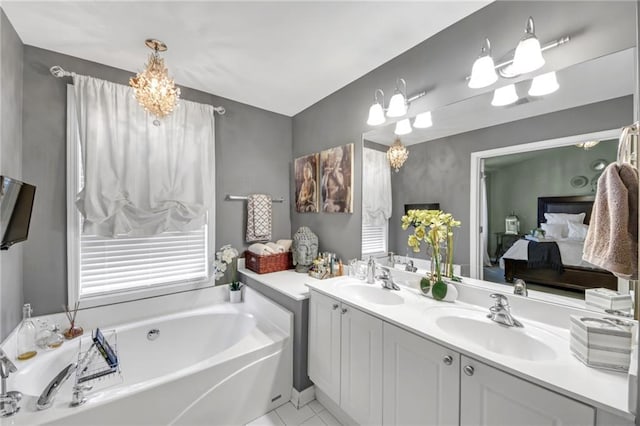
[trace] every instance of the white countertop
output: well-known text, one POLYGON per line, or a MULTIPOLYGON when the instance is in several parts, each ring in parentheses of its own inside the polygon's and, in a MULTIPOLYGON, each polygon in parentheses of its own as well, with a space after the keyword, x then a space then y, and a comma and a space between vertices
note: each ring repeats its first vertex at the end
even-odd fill
POLYGON ((259 282, 295 300, 304 300, 309 298, 309 289, 305 284, 323 283, 328 280, 319 280, 311 277, 305 273, 297 273, 294 269, 264 274, 258 274, 244 267, 244 263, 238 263, 238 272, 259 282))
POLYGON ((569 348, 569 333, 568 329, 541 323, 522 317, 517 317, 522 322, 531 326, 553 334, 554 349, 558 354, 556 359, 549 361, 530 361, 499 354, 488 350, 458 336, 447 334, 427 318, 434 312, 444 310, 455 311, 454 307, 475 310, 488 311, 488 307, 484 308, 457 301, 453 303, 439 302, 422 296, 415 290, 404 287, 397 293, 404 299, 404 303, 399 305, 382 305, 370 303, 363 299, 345 294, 344 287, 350 281, 361 285, 364 283, 344 276, 320 282, 307 282, 308 287, 328 296, 338 299, 385 321, 448 347, 472 358, 562 394, 625 418, 633 419, 633 415, 628 412, 628 391, 627 374, 607 371, 588 367, 582 363, 571 354, 569 348))

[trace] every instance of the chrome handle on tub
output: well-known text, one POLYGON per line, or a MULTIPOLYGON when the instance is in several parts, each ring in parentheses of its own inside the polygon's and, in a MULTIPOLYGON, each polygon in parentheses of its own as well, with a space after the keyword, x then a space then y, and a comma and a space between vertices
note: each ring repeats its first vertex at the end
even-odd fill
POLYGON ((339 304, 333 304, 332 307, 333 310, 335 310, 339 308, 339 304))
POLYGON ((449 366, 452 365, 453 361, 453 357, 449 355, 447 355, 443 358, 443 362, 444 364, 449 366))
POLYGON ((463 369, 464 373, 468 376, 473 376, 474 372, 475 371, 473 366, 469 365, 466 365, 463 369))
POLYGON ((348 310, 346 309, 348 308, 342 308, 341 312, 342 314, 346 314, 348 310))

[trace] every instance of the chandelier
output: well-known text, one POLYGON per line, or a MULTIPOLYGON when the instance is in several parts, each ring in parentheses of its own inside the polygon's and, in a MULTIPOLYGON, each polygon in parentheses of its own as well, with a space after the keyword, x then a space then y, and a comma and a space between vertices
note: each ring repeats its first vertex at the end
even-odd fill
POLYGON ((593 141, 588 141, 575 144, 576 147, 581 148, 585 150, 589 150, 599 144, 600 141, 598 140, 591 140, 593 141))
POLYGON ((147 39, 145 42, 146 46, 153 50, 145 67, 144 71, 140 72, 134 77, 130 78, 129 84, 134 90, 135 97, 139 104, 148 112, 159 118, 162 118, 172 113, 178 102, 180 95, 180 89, 175 86, 173 79, 169 77, 167 69, 164 64, 164 59, 160 58, 158 52, 163 52, 167 50, 166 44, 156 39, 147 39))
POLYGON ((409 152, 405 146, 401 143, 400 138, 396 138, 393 144, 387 152, 387 158, 390 164, 395 170, 395 172, 398 172, 400 168, 404 164, 408 157, 409 152))

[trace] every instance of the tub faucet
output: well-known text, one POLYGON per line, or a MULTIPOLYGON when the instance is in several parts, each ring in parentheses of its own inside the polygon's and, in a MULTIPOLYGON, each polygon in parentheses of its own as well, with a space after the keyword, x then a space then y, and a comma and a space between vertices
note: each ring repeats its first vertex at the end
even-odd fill
POLYGON ((389 268, 382 266, 380 268, 382 272, 376 278, 382 281, 382 287, 385 289, 400 291, 400 287, 394 282, 389 268))
POLYGON ((59 373, 57 374, 47 386, 40 396, 36 404, 37 410, 43 410, 49 408, 52 404, 55 397, 60 388, 64 383, 73 373, 77 367, 77 363, 72 363, 67 366, 59 373))
POLYGON ((10 373, 15 373, 18 369, 2 349, 0 349, 0 414, 1 417, 8 417, 18 412, 20 408, 19 403, 22 398, 22 393, 15 391, 7 391, 6 381, 10 373))
POLYGON ((510 306, 507 297, 501 294, 496 293, 489 295, 496 300, 495 305, 489 308, 490 312, 487 316, 489 318, 493 321, 506 326, 511 327, 523 327, 522 323, 521 323, 512 316, 510 310, 510 306))
POLYGON ((414 266, 414 264, 413 260, 408 260, 405 267, 405 271, 411 272, 415 272, 417 271, 417 267, 414 266))
POLYGON ((370 257, 367 264, 367 271, 366 282, 369 284, 373 284, 375 281, 375 277, 376 263, 375 259, 371 256, 370 257))

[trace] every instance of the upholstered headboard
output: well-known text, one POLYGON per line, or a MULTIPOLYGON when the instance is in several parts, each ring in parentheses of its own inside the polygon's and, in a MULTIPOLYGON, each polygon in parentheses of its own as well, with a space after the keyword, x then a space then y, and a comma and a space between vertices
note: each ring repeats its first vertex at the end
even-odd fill
POLYGON ((581 196, 544 197, 538 197, 538 226, 546 221, 543 213, 561 213, 578 214, 583 212, 586 213, 584 221, 585 224, 589 224, 593 205, 595 197, 592 195, 585 195, 581 196))

